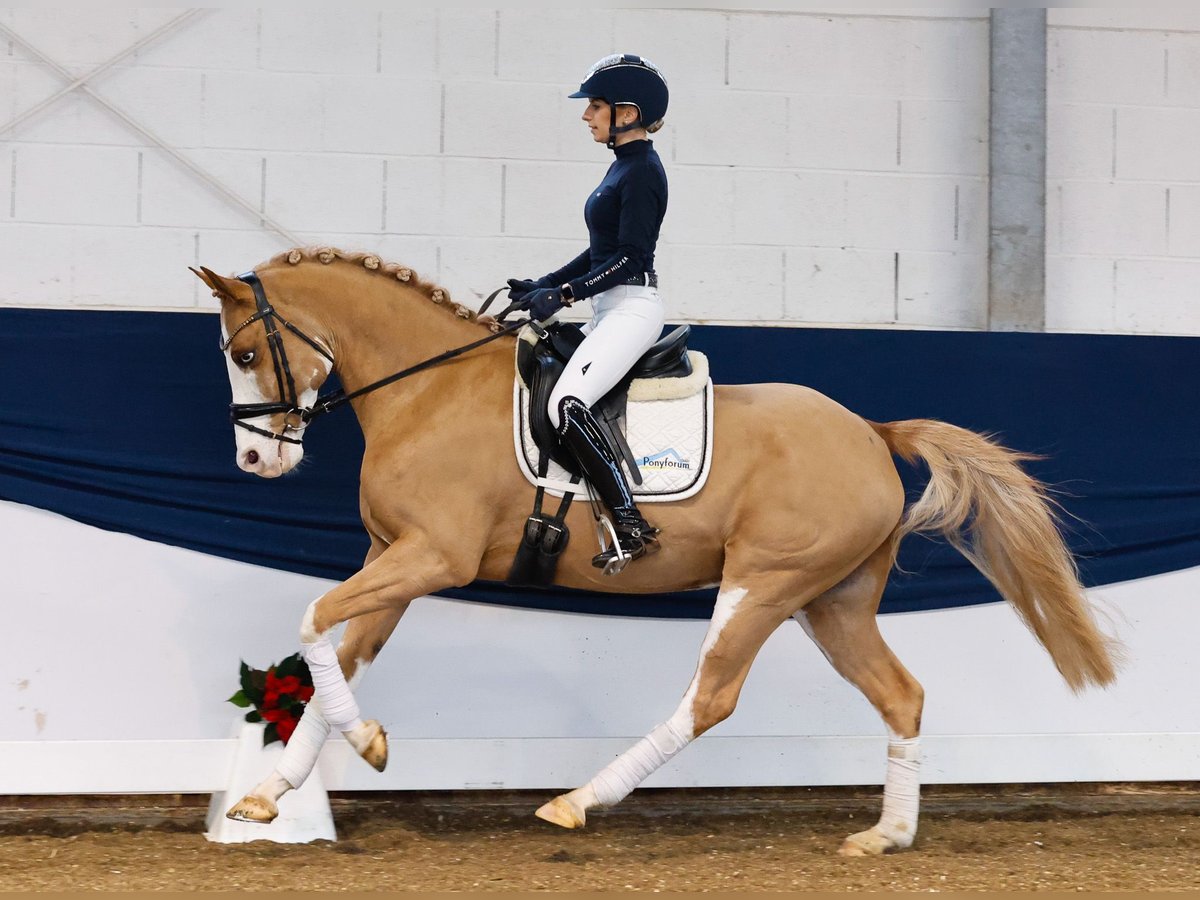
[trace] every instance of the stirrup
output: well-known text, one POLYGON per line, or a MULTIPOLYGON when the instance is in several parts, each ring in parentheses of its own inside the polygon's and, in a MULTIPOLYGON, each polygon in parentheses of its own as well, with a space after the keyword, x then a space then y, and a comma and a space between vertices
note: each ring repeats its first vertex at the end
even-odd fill
POLYGON ((601 550, 592 560, 592 565, 603 570, 603 575, 610 576, 619 574, 630 561, 638 559, 659 549, 657 537, 660 531, 646 523, 646 531, 633 534, 620 532, 614 527, 609 517, 601 515, 597 518, 596 527, 601 550))

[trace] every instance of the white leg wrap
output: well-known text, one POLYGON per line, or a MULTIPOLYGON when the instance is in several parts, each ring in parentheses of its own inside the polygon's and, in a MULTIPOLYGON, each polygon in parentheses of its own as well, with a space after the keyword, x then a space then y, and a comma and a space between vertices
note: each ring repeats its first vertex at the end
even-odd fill
POLYGON ((288 743, 276 768, 276 773, 294 788, 298 788, 304 784, 316 763, 320 752, 329 734, 330 726, 322 714, 319 702, 314 698, 306 706, 299 723, 288 743))
POLYGON ((890 738, 888 745, 888 763, 885 781, 882 815, 877 827, 881 833, 903 847, 910 846, 916 834, 919 813, 920 775, 920 760, 919 737, 907 739, 890 738))
POLYGON ((275 771, 251 792, 254 795, 269 798, 272 802, 277 801, 287 792, 295 787, 275 771))
POLYGON ((617 804, 652 773, 671 759, 689 743, 692 738, 683 736, 671 721, 659 725, 632 747, 607 766, 590 781, 587 787, 592 789, 600 806, 608 807, 617 804))
POLYGON ((321 638, 314 642, 302 644, 302 654, 309 667, 313 680, 315 697, 319 703, 324 719, 331 726, 343 732, 352 730, 362 724, 358 706, 339 666, 336 653, 327 639, 321 638))

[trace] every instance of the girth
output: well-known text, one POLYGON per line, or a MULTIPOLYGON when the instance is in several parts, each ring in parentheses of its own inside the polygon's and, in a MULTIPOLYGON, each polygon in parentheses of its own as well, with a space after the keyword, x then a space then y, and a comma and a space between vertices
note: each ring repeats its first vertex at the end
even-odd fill
MULTIPOLYGON (((568 471, 578 476, 578 467, 570 453, 560 446, 557 435, 548 415, 549 398, 568 361, 585 337, 578 326, 572 323, 554 322, 545 329, 546 335, 533 344, 523 340, 518 342, 517 365, 519 375, 530 390, 530 423, 532 436, 540 450, 568 471)), ((691 326, 681 325, 653 345, 635 364, 627 375, 593 406, 592 410, 614 449, 626 460, 630 475, 635 484, 642 484, 642 477, 624 434, 624 422, 630 383, 635 379, 685 377, 693 372, 686 345, 691 326)))

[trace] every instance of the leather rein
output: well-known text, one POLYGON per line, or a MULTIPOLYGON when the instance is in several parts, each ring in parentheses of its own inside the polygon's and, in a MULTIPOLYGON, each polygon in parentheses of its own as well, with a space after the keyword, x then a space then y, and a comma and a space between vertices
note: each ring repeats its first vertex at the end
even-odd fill
MULTIPOLYGON (((271 439, 296 444, 302 443, 301 439, 288 436, 288 432, 302 432, 313 419, 333 411, 354 399, 475 349, 513 332, 526 324, 529 320, 518 320, 505 325, 495 333, 466 345, 451 349, 387 376, 349 393, 340 388, 318 398, 311 407, 301 407, 279 325, 283 326, 315 350, 333 366, 335 362, 331 353, 317 341, 285 319, 268 301, 262 284, 254 270, 238 276, 239 280, 250 286, 255 295, 256 312, 232 331, 228 338, 219 341, 219 349, 225 353, 238 333, 259 320, 264 326, 280 396, 279 401, 255 403, 230 403, 230 419, 234 425, 271 439), (284 428, 281 434, 250 424, 243 420, 278 413, 284 414, 284 428)), ((506 287, 492 292, 479 311, 481 315, 506 287)), ((514 302, 496 317, 498 322, 520 305, 514 302)))

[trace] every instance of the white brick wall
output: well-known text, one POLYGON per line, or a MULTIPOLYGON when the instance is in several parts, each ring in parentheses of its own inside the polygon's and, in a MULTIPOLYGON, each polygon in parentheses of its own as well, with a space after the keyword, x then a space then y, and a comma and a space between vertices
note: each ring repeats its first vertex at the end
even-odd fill
POLYGON ((1168 251, 1169 256, 1200 259, 1200 183, 1190 185, 1177 185, 1167 189, 1168 251))
POLYGON ((698 90, 672 99, 671 114, 676 144, 669 161, 686 164, 728 165, 732 159, 744 166, 778 169, 785 167, 787 151, 788 102, 786 95, 706 90, 698 90))
POLYGON ((785 310, 786 318, 801 321, 849 322, 867 325, 897 320, 895 298, 896 254, 884 251, 849 250, 838 248, 792 248, 786 251, 786 289, 785 310))
POLYGON ((1116 268, 1114 315, 1117 328, 1122 331, 1158 333, 1194 333, 1200 289, 1200 260, 1142 260, 1118 260, 1116 268))
POLYGON ((388 159, 387 232, 415 235, 433 234, 488 237, 497 235, 501 229, 503 189, 502 162, 496 160, 427 158, 423 159, 388 159))
POLYGON ((897 301, 897 321, 904 324, 953 327, 966 325, 975 328, 986 327, 986 308, 987 274, 986 255, 918 252, 901 252, 899 256, 897 301))
POLYGON ((494 78, 497 64, 497 45, 496 40, 498 11, 489 9, 463 8, 442 8, 435 15, 436 43, 438 66, 435 76, 443 82, 472 81, 485 81, 494 78))
POLYGON ((59 223, 125 226, 135 225, 137 220, 137 152, 130 148, 115 148, 80 145, 38 146, 14 147, 16 181, 12 211, 18 221, 36 223, 59 223))
MULTIPOLYGON (((260 219, 230 202, 206 185, 201 184, 171 158, 153 149, 140 151, 142 162, 139 224, 174 227, 193 230, 222 229, 255 229, 260 219)), ((239 195, 253 202, 256 209, 261 210, 265 154, 251 151, 220 151, 198 150, 190 153, 191 158, 239 195)))
POLYGON ((265 171, 265 207, 267 214, 278 221, 287 222, 296 230, 319 233, 325 231, 356 233, 378 233, 383 231, 383 204, 385 176, 383 161, 374 157, 326 153, 322 154, 272 154, 267 159, 265 171))
MULTIPOLYGON (((575 238, 581 251, 587 244, 587 230, 583 220, 583 206, 591 191, 604 175, 604 164, 550 164, 514 161, 504 164, 504 207, 503 232, 508 235, 541 238, 575 238)), ((474 197, 463 197, 464 201, 474 204, 474 197)), ((543 269, 552 269, 553 265, 543 265, 543 269)))
POLYGON ((1048 67, 1047 327, 1052 330, 1200 334, 1200 16, 1190 7, 1137 9, 1053 9, 1049 11, 1048 67))
MULTIPOLYGON (((96 79, 92 87, 303 240, 368 249, 407 263, 469 302, 513 275, 542 275, 584 246, 583 202, 611 159, 579 122, 583 103, 566 98, 594 59, 617 48, 643 53, 665 69, 673 92, 671 114, 655 142, 669 170, 671 201, 658 253, 663 290, 673 320, 975 328, 986 325, 988 24, 985 10, 591 9, 584 29, 576 10, 400 8, 338 11, 209 8, 96 79)), ((1193 12, 1052 10, 1048 294, 1050 328, 1200 332, 1186 299, 1200 251, 1200 23, 1193 12)), ((0 138, 0 304, 212 308, 185 266, 200 262, 226 272, 246 268, 287 246, 254 215, 231 204, 90 99, 74 93, 0 138)), ((168 8, 105 10, 3 9, 0 19, 79 75, 181 13, 168 8)), ((60 88, 62 79, 8 41, 0 41, 0 124, 60 88)))

